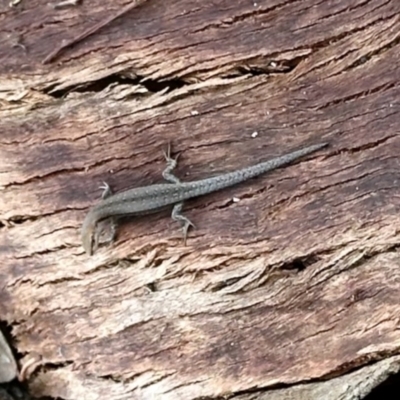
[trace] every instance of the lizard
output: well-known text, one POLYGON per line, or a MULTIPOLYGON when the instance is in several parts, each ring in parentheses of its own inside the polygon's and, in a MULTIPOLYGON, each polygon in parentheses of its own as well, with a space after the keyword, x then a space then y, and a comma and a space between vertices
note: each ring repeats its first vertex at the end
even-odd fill
POLYGON ((194 227, 193 223, 181 213, 184 201, 196 197, 208 194, 243 182, 262 174, 292 163, 300 158, 326 147, 329 143, 320 143, 303 148, 255 165, 209 178, 187 182, 181 182, 172 172, 177 164, 177 158, 173 159, 170 154, 170 145, 164 153, 167 165, 162 174, 167 183, 157 184, 135 188, 113 194, 108 184, 104 183, 101 188, 104 189, 101 201, 88 212, 82 225, 81 238, 83 247, 88 255, 92 255, 96 250, 98 246, 100 235, 98 224, 103 221, 109 219, 113 220, 111 242, 115 237, 115 220, 121 217, 148 214, 173 205, 172 220, 182 223, 183 236, 185 245, 189 227, 194 227))

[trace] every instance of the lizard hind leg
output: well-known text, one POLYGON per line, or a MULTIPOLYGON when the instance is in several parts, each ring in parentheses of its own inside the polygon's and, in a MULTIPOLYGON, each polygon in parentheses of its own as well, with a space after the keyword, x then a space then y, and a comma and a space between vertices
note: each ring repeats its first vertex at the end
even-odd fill
POLYGON ((167 164, 167 165, 162 174, 163 178, 167 181, 174 184, 178 184, 181 183, 178 177, 175 176, 172 172, 176 167, 177 166, 177 162, 179 155, 175 158, 176 159, 171 158, 171 147, 169 143, 166 151, 164 151, 164 156, 166 160, 167 164))
POLYGON ((106 220, 101 221, 99 223, 94 236, 94 251, 101 245, 108 245, 112 244, 115 240, 117 236, 117 225, 118 219, 110 217, 106 220))
POLYGON ((195 226, 188 218, 181 214, 183 204, 182 202, 175 205, 172 212, 172 218, 173 220, 181 223, 183 232, 184 245, 186 246, 188 230, 190 226, 194 228, 195 226))

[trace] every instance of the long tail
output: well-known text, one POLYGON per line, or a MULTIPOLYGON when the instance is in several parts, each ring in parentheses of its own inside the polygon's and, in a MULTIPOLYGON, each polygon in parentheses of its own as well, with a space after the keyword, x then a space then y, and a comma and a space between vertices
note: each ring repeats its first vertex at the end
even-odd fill
POLYGON ((236 171, 194 182, 188 182, 186 185, 188 186, 191 198, 192 197, 204 195, 210 192, 223 189, 230 186, 237 184, 262 174, 276 169, 291 163, 302 157, 317 151, 327 146, 329 143, 322 143, 307 147, 267 161, 236 171))

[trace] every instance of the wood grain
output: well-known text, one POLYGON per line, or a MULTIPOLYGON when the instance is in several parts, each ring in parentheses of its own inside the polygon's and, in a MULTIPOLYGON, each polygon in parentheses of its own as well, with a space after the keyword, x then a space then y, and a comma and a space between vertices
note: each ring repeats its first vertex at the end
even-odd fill
MULTIPOLYGON (((53 63, 42 65, 43 58, 59 45, 120 9, 128 3, 92 1, 69 9, 54 10, 46 2, 24 1, 12 9, 5 3, 0 11, 0 317, 11 326, 18 354, 41 353, 44 365, 29 381, 34 395, 74 399, 98 399, 107 393, 109 399, 189 399, 248 394, 261 397, 282 386, 294 389, 307 382, 329 381, 399 354, 399 213, 400 133, 399 2, 393 1, 230 1, 198 2, 187 0, 168 2, 151 0, 61 54, 53 63), (186 180, 202 178, 256 163, 301 147, 328 140, 329 148, 289 167, 215 194, 186 203, 185 212, 196 225, 184 248, 179 228, 166 213, 127 221, 120 226, 116 243, 88 259, 81 248, 79 230, 86 211, 101 197, 99 187, 104 179, 116 190, 159 182, 164 165, 162 150, 169 141, 180 155, 177 175, 186 180)), ((317 389, 308 398, 319 398, 317 389)))

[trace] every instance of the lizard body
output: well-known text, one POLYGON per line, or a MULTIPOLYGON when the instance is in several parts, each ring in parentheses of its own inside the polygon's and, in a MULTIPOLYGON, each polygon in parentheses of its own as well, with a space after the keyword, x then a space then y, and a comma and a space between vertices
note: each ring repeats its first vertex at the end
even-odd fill
POLYGON ((99 239, 96 230, 98 223, 106 219, 144 214, 154 212, 169 205, 174 205, 172 215, 173 219, 182 223, 185 241, 188 228, 193 225, 190 220, 180 214, 183 205, 183 201, 224 189, 291 163, 302 157, 319 150, 327 145, 327 143, 321 143, 304 148, 258 164, 238 170, 213 177, 190 182, 182 182, 175 176, 171 172, 177 164, 176 160, 171 158, 169 152, 165 155, 167 162, 167 166, 162 175, 169 183, 156 184, 127 190, 116 194, 110 194, 110 188, 106 184, 103 199, 89 211, 83 223, 81 236, 83 247, 90 256, 97 247, 99 239))

